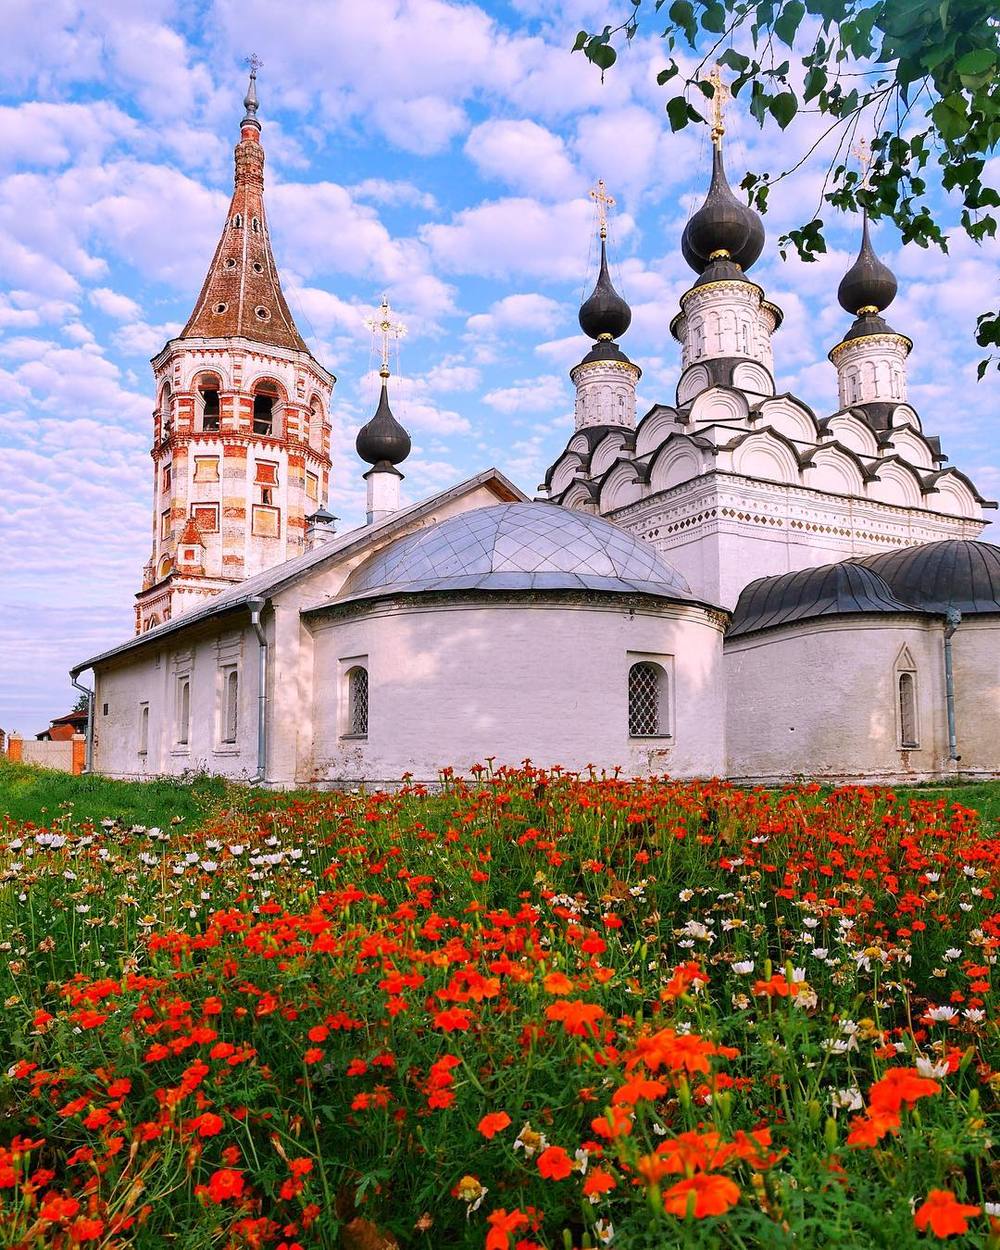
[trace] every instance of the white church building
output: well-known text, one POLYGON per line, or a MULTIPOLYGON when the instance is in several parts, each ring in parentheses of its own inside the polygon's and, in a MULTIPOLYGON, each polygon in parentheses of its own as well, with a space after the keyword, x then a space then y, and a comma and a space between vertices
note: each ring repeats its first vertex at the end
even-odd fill
POLYGON ((445 767, 463 774, 487 760, 639 775, 714 776, 769 782, 798 777, 893 781, 1000 774, 1000 547, 977 540, 990 504, 948 459, 907 398, 908 339, 885 321, 897 280, 874 253, 865 221, 859 255, 839 286, 846 331, 828 355, 839 380, 839 410, 824 417, 776 386, 772 341, 783 315, 748 274, 765 244, 762 220, 730 191, 723 164, 721 124, 715 127, 709 195, 685 226, 680 248, 696 277, 670 327, 682 350, 676 395, 636 420, 638 368, 619 345, 632 316, 608 274, 602 192, 600 273, 579 321, 593 345, 573 371, 576 428, 533 501, 494 467, 419 502, 400 506, 400 483, 411 440, 390 410, 388 354, 392 313, 382 301, 382 388, 377 411, 356 438, 368 488, 367 524, 340 534, 324 504, 329 490, 332 375, 311 356, 282 295, 264 211, 261 130, 252 74, 229 214, 191 320, 155 359, 153 548, 136 601, 136 636, 72 669, 73 683, 92 672, 89 758, 94 771, 125 778, 207 771, 281 787, 434 781, 445 767))

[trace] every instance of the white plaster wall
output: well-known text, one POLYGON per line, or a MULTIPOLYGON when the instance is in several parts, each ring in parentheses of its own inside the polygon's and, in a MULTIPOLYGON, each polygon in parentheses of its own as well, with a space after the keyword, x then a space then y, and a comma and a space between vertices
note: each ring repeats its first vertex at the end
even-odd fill
POLYGON ((239 779, 253 777, 257 768, 257 642, 250 629, 228 629, 190 641, 145 648, 126 661, 112 662, 95 676, 94 771, 113 777, 146 777, 206 771, 239 779), (236 746, 221 743, 221 667, 236 662, 239 673, 239 718, 236 746), (176 695, 178 679, 183 672, 191 675, 191 714, 187 747, 176 742, 176 695), (140 704, 150 704, 147 754, 139 754, 140 704))
POLYGON ((690 607, 629 610, 620 605, 433 604, 402 600, 339 621, 314 618, 315 779, 328 783, 356 780, 396 781, 407 771, 424 780, 434 780, 445 765, 462 772, 492 756, 498 763, 517 764, 526 758, 545 766, 620 768, 627 774, 668 773, 679 776, 718 774, 724 763, 724 693, 721 680, 721 628, 704 610, 690 607), (627 717, 627 674, 630 663, 647 656, 673 656, 673 739, 629 740, 627 717), (345 716, 345 659, 368 656, 370 695, 369 737, 364 743, 342 738, 345 716))
POLYGON ((901 336, 893 334, 877 334, 861 337, 840 345, 831 352, 831 359, 837 368, 839 399, 841 407, 874 401, 906 401, 907 395, 906 358, 910 349, 907 341, 901 336))
POLYGON ((730 777, 777 781, 797 776, 865 779, 914 780, 948 773, 941 622, 907 618, 842 618, 809 622, 726 642, 724 663, 727 689, 727 766, 730 777), (895 664, 905 644, 916 664, 919 749, 900 750, 895 664))
POLYGON ((1000 616, 965 616, 953 638, 953 663, 955 678, 955 708, 957 749, 961 758, 958 767, 963 773, 970 771, 1000 775, 1000 616))
MULTIPOLYGON (((196 623, 187 631, 154 641, 105 664, 96 674, 94 770, 112 776, 137 777, 207 771, 237 778, 251 777, 257 772, 257 639, 248 625, 222 621, 196 623), (238 646, 240 673, 240 720, 236 748, 218 742, 219 668, 227 662, 234 646, 238 646), (186 750, 174 742, 174 702, 177 675, 189 667, 192 674, 192 708, 190 742, 186 750), (139 705, 146 700, 150 705, 149 749, 144 757, 138 753, 139 705)), ((262 620, 269 647, 267 781, 286 786, 308 781, 312 774, 314 677, 312 633, 301 619, 301 610, 335 597, 355 567, 385 544, 465 510, 497 503, 497 494, 481 483, 463 494, 445 500, 424 516, 393 531, 373 533, 370 541, 329 560, 272 596, 262 620)))

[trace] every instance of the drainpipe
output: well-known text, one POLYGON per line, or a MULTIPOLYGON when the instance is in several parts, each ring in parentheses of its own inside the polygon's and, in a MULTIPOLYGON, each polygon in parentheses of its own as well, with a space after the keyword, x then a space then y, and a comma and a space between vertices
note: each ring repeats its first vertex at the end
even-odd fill
POLYGON ((72 670, 70 674, 71 682, 74 687, 86 696, 87 702, 86 749, 86 759, 84 772, 88 774, 93 771, 93 737, 94 703, 95 691, 84 686, 77 679, 81 670, 72 670))
POLYGON ((961 758, 957 750, 952 647, 952 637, 961 623, 962 617, 961 611, 953 607, 948 607, 946 614, 946 620, 944 632, 944 653, 949 751, 949 761, 957 764, 961 758))
POLYGON ((256 783, 266 783, 267 749, 267 690, 268 668, 268 644, 261 623, 261 614, 269 602, 265 597, 256 596, 248 600, 247 605, 250 611, 250 622, 258 640, 258 709, 257 732, 257 773, 251 780, 256 783))

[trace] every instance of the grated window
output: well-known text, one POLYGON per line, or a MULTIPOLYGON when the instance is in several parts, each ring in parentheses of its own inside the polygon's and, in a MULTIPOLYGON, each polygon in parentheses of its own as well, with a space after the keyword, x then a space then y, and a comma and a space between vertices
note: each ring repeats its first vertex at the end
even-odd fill
POLYGON ((652 663, 644 661, 633 664, 629 669, 628 686, 629 714, 629 735, 633 737, 658 736, 665 733, 665 717, 661 706, 665 676, 663 669, 652 663))
POLYGON ((347 675, 348 685, 348 733, 354 736, 367 737, 369 712, 369 688, 368 673, 365 668, 358 666, 351 669, 347 675))

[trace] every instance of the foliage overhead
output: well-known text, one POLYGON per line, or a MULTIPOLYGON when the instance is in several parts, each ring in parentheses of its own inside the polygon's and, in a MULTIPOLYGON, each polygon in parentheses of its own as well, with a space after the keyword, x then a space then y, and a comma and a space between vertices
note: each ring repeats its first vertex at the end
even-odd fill
MULTIPOLYGON (((866 209, 872 219, 889 218, 898 227, 903 241, 948 248, 939 220, 927 199, 933 183, 961 198, 961 227, 977 242, 996 235, 1000 191, 982 182, 986 161, 1000 140, 1000 8, 995 0, 699 0, 630 0, 632 13, 619 25, 606 24, 601 32, 579 31, 575 44, 604 74, 617 60, 616 38, 634 39, 641 21, 661 21, 669 59, 657 82, 676 91, 665 104, 672 130, 707 120, 696 104, 715 95, 707 71, 716 60, 736 74, 731 90, 749 100, 749 112, 761 126, 769 116, 784 130, 802 113, 820 114, 828 123, 820 139, 789 168, 776 175, 749 172, 742 184, 759 210, 765 211, 771 185, 795 171, 830 134, 836 143, 822 198, 842 211, 866 209), (872 169, 868 180, 849 161, 856 139, 872 136, 872 169), (699 59, 692 69, 690 51, 699 59)), ((782 255, 790 245, 808 262, 827 249, 819 205, 812 218, 780 239, 782 255)), ((979 316, 976 340, 985 349, 1000 349, 1000 309, 979 316)), ((980 363, 980 379, 993 356, 980 363)))

